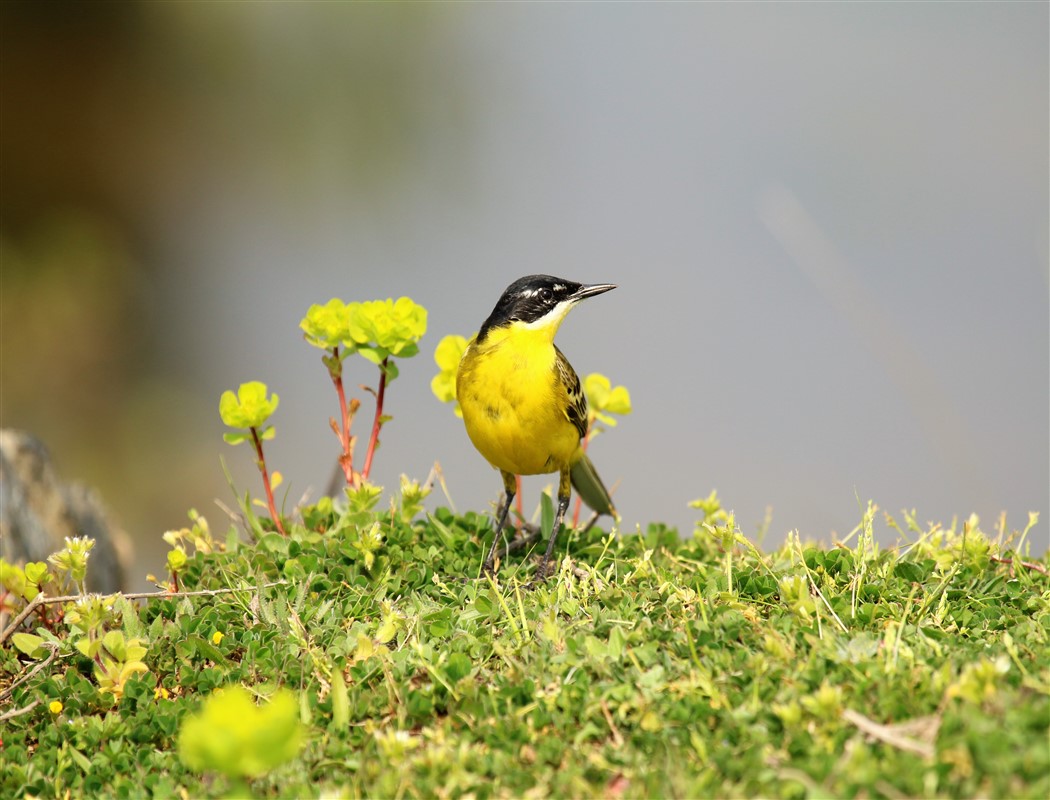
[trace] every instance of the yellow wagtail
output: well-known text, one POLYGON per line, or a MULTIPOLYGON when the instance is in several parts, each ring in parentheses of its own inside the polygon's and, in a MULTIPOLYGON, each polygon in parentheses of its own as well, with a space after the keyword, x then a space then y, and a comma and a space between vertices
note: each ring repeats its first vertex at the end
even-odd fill
POLYGON ((516 489, 516 475, 559 473, 558 509, 545 553, 534 580, 542 581, 570 499, 570 483, 587 505, 599 513, 617 515, 610 497, 580 443, 587 430, 587 404, 578 375, 552 340, 566 315, 581 300, 616 288, 613 284, 585 285, 547 275, 528 275, 509 285, 464 353, 458 368, 456 390, 467 432, 475 448, 502 474, 505 496, 498 515, 494 540, 482 569, 493 572, 495 554, 516 489))

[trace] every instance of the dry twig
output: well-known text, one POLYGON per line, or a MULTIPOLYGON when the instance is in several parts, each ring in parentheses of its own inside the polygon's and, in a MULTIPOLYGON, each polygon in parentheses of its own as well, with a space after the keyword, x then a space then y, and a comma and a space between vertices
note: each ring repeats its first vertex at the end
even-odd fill
POLYGON ((843 719, 857 727, 861 732, 874 739, 906 752, 912 753, 924 758, 933 758, 935 751, 934 743, 941 723, 939 714, 915 719, 895 725, 883 725, 851 709, 845 709, 842 714, 843 719))

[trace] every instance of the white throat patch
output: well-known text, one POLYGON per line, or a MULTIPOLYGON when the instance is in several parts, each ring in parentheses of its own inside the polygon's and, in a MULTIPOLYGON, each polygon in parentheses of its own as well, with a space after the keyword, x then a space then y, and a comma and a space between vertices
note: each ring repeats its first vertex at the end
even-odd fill
POLYGON ((565 300, 560 302, 553 308, 543 316, 536 320, 528 323, 524 323, 523 327, 527 329, 545 329, 553 327, 556 331, 571 308, 575 305, 575 301, 569 300, 565 300))

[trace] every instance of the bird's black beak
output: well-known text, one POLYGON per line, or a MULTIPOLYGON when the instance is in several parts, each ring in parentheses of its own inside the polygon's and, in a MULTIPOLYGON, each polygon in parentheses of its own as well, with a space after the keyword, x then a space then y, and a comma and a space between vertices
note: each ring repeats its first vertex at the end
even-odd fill
POLYGON ((569 299, 575 302, 604 293, 608 291, 616 288, 616 284, 596 284, 594 285, 586 285, 582 286, 575 292, 571 295, 569 299))

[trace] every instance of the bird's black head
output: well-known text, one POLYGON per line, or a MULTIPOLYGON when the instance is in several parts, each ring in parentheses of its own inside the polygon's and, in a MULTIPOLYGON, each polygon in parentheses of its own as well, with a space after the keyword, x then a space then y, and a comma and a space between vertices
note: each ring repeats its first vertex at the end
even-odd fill
POLYGON ((586 285, 548 275, 530 275, 517 280, 507 287, 492 312, 479 331, 477 339, 482 342, 489 330, 516 322, 543 327, 550 324, 556 329, 565 315, 578 301, 616 288, 613 284, 586 285))

